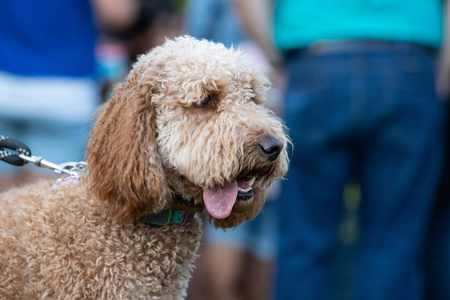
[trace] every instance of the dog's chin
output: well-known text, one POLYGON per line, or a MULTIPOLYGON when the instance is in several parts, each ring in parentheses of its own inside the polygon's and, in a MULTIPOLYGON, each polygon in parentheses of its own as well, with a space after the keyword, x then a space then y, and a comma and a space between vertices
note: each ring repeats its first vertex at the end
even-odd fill
POLYGON ((216 228, 220 228, 224 229, 229 228, 233 228, 239 225, 244 222, 249 220, 255 217, 260 211, 264 203, 265 199, 265 191, 259 188, 255 188, 250 192, 243 193, 239 192, 231 212, 226 218, 214 218, 211 214, 210 220, 216 228))
POLYGON ((235 181, 209 188, 204 188, 190 180, 184 175, 172 168, 169 176, 170 180, 169 183, 172 189, 178 194, 183 195, 185 199, 195 199, 193 203, 203 206, 208 212, 210 216, 210 220, 216 228, 232 228, 255 217, 261 209, 265 200, 265 191, 272 181, 274 175, 271 169, 263 172, 245 172, 246 175, 240 174, 235 181))

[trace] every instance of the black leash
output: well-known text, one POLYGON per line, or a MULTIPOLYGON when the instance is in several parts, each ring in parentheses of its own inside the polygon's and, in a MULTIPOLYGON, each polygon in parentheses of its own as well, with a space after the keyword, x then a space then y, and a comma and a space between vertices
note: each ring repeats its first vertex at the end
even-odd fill
POLYGON ((13 165, 18 166, 22 166, 29 162, 19 157, 19 155, 31 156, 31 151, 28 146, 21 142, 15 139, 11 138, 7 136, 0 135, 0 160, 13 165), (13 153, 5 149, 13 150, 18 153, 13 153))

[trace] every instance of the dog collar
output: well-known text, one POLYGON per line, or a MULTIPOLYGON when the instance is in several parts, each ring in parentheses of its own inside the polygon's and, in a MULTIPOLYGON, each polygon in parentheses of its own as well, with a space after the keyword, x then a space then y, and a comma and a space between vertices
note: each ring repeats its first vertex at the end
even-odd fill
POLYGON ((159 228, 163 226, 172 225, 179 225, 184 226, 188 222, 193 220, 195 213, 187 210, 177 210, 169 208, 169 209, 163 211, 159 213, 153 214, 149 214, 141 216, 141 220, 148 225, 154 227, 159 228))

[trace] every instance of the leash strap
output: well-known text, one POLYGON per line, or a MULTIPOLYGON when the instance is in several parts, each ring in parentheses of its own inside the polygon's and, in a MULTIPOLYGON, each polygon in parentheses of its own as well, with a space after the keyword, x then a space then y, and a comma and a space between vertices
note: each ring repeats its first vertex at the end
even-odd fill
POLYGON ((31 151, 28 146, 21 142, 17 140, 4 135, 0 135, 0 160, 15 166, 21 166, 25 165, 28 161, 22 159, 19 155, 31 156, 31 151), (6 149, 14 150, 17 154, 11 152, 6 149))

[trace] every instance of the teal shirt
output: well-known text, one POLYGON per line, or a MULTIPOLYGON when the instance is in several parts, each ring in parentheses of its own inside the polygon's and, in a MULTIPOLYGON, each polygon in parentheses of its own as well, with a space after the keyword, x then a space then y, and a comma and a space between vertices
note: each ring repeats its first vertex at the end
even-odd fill
POLYGON ((280 49, 285 51, 305 47, 320 41, 330 41, 366 39, 409 42, 437 48, 441 44, 443 33, 443 12, 444 0, 277 0, 275 11, 274 30, 276 42, 280 49))

